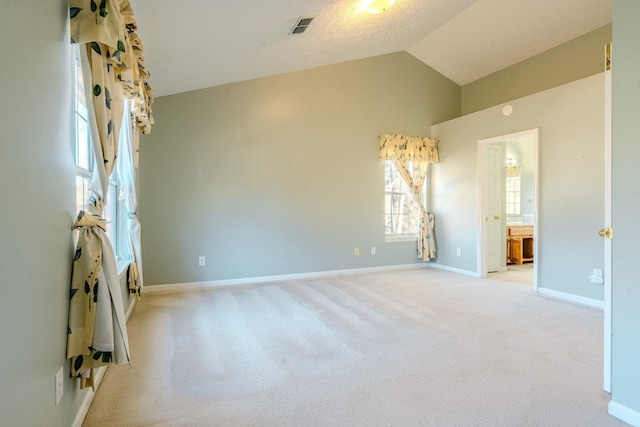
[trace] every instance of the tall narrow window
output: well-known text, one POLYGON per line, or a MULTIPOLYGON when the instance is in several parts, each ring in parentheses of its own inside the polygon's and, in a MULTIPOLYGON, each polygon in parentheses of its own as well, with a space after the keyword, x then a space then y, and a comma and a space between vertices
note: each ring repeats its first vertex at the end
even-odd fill
POLYGON ((75 152, 76 174, 76 197, 77 213, 81 210, 86 210, 88 202, 88 190, 92 178, 94 161, 93 150, 91 143, 91 139, 87 106, 84 91, 84 85, 80 57, 80 53, 78 47, 74 44, 74 64, 73 71, 74 83, 73 87, 75 102, 75 152))
POLYGON ((410 195, 410 191, 400 175, 392 161, 386 159, 385 164, 385 234, 387 240, 415 240, 418 236, 420 228, 420 207, 415 203, 410 195))
POLYGON ((515 165, 512 159, 507 158, 506 175, 506 214, 519 215, 521 211, 521 184, 520 167, 515 165))
MULTIPOLYGON (((92 143, 88 108, 85 93, 80 53, 78 45, 73 44, 73 76, 74 82, 73 89, 75 112, 75 153, 76 175, 76 211, 87 210, 89 201, 89 189, 93 175, 95 160, 92 143)), ((118 200, 119 190, 119 185, 116 179, 117 173, 113 173, 109 181, 109 190, 106 196, 107 202, 104 207, 103 217, 106 221, 106 233, 110 240, 117 258, 123 258, 125 251, 119 243, 123 240, 120 235, 123 231, 119 225, 123 215, 121 205, 118 200)))
POLYGON ((521 200, 520 199, 521 192, 520 188, 521 186, 521 182, 520 177, 508 177, 506 180, 506 214, 512 214, 519 215, 520 213, 521 200))

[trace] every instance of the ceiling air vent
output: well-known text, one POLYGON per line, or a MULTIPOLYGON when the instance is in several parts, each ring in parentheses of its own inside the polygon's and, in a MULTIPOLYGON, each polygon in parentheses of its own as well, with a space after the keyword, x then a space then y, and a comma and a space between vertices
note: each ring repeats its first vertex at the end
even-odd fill
POLYGON ((292 30, 290 34, 299 34, 304 32, 310 24, 314 18, 312 17, 308 17, 304 18, 300 18, 297 23, 292 30))

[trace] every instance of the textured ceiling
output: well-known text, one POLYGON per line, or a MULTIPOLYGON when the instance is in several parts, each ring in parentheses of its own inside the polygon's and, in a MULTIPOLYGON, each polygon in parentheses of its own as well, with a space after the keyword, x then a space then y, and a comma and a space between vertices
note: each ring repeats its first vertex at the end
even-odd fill
POLYGON ((395 5, 385 13, 372 15, 358 9, 360 0, 271 0, 267 2, 254 0, 217 1, 205 0, 131 0, 144 46, 147 65, 151 73, 150 82, 157 96, 166 95, 394 52, 407 51, 428 65, 460 84, 465 84, 579 36, 611 22, 611 0, 397 0, 395 5), (300 17, 315 17, 304 34, 289 35, 300 17))

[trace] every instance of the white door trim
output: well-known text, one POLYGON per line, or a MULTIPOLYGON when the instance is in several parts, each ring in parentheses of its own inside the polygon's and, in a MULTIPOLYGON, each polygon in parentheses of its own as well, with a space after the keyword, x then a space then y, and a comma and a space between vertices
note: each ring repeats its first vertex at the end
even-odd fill
MULTIPOLYGON (((604 245, 604 350, 603 356, 604 368, 604 390, 611 394, 611 376, 612 372, 611 357, 612 333, 612 240, 604 238, 604 245)), ((612 88, 611 69, 605 72, 605 88, 604 151, 604 227, 612 227, 612 110, 612 88)))
MULTIPOLYGON (((534 253, 537 260, 538 248, 538 218, 539 184, 539 145, 538 141, 539 137, 539 129, 535 128, 514 133, 483 139, 478 141, 477 157, 478 182, 477 189, 477 220, 478 224, 477 247, 477 267, 478 277, 487 278, 488 274, 486 243, 486 232, 483 217, 483 200, 482 193, 484 182, 484 178, 486 171, 486 163, 484 157, 484 152, 482 145, 487 144, 491 144, 513 139, 518 139, 529 135, 533 136, 534 158, 534 232, 534 253)), ((533 285, 534 292, 538 292, 538 267, 539 263, 534 260, 533 285)))

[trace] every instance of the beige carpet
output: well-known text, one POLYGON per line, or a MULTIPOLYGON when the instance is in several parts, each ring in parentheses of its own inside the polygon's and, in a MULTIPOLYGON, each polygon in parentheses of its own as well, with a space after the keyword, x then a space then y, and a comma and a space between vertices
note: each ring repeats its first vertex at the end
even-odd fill
POLYGON ((110 367, 83 425, 90 426, 622 426, 627 425, 607 414, 608 395, 602 391, 603 312, 539 296, 530 290, 531 267, 516 267, 514 272, 493 274, 487 281, 436 270, 413 270, 165 293, 146 293, 137 305, 128 326, 133 361, 131 367, 110 367))

